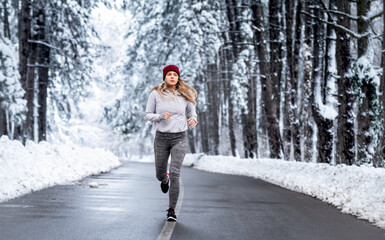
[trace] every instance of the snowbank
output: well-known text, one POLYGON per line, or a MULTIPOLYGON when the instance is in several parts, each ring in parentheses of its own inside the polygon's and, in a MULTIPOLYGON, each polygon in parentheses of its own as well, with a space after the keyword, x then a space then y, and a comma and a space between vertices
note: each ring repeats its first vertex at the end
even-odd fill
POLYGON ((53 145, 46 142, 35 143, 30 141, 24 146, 18 141, 10 141, 7 136, 1 136, 0 141, 0 202, 34 191, 58 184, 67 184, 93 174, 98 174, 102 172, 106 172, 117 167, 121 164, 116 156, 110 152, 100 149, 95 149, 66 145, 53 145))
MULTIPOLYGON (((242 159, 234 157, 224 156, 209 156, 201 154, 188 154, 184 161, 184 165, 191 166, 198 169, 213 172, 229 174, 242 175, 257 178, 281 186, 285 188, 312 196, 329 203, 335 206, 344 213, 353 214, 359 218, 368 220, 380 227, 385 229, 385 169, 365 166, 349 166, 343 165, 331 166, 327 164, 296 162, 271 159, 242 159)), ((146 162, 150 159, 146 157, 146 162)))

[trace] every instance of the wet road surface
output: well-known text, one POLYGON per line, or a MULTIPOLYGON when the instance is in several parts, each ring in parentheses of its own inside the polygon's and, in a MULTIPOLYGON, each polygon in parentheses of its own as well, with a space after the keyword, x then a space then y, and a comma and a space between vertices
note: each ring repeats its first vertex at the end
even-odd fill
MULTIPOLYGON (((184 167, 181 173, 184 189, 184 195, 179 215, 171 239, 247 239, 286 240, 293 239, 322 240, 365 239, 369 240, 385 239, 385 231, 374 226, 367 221, 359 220, 352 216, 343 214, 333 207, 314 198, 275 186, 256 179, 245 177, 210 173, 184 167)), ((79 184, 52 187, 0 204, 0 239, 15 240, 59 240, 64 239, 83 240, 157 239, 164 225, 168 203, 168 197, 160 191, 159 183, 155 178, 154 165, 145 163, 125 163, 123 166, 108 173, 86 178, 79 184), (91 188, 87 185, 91 182, 97 182, 100 188, 91 188)))

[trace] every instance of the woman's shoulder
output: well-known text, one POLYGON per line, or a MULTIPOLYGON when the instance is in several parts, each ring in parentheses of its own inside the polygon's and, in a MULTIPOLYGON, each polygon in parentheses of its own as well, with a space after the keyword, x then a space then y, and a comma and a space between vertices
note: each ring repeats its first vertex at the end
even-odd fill
POLYGON ((158 90, 159 88, 160 87, 156 86, 152 88, 150 92, 150 95, 155 95, 153 94, 157 95, 158 94, 158 90))

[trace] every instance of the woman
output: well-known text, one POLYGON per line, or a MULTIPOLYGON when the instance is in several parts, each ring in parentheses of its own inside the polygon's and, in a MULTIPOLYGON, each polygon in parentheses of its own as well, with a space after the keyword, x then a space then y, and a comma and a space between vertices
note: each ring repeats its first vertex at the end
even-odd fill
POLYGON ((153 88, 149 96, 146 108, 146 120, 154 122, 156 133, 154 147, 156 174, 157 179, 161 182, 161 190, 166 194, 170 187, 169 196, 169 207, 167 217, 167 221, 176 221, 175 209, 179 194, 179 181, 180 171, 187 149, 187 144, 186 131, 189 126, 194 128, 197 124, 197 117, 195 108, 197 93, 193 88, 189 86, 181 79, 178 67, 174 65, 168 65, 163 70, 163 83, 153 88), (167 173, 168 158, 171 153, 171 159, 169 175, 167 173))

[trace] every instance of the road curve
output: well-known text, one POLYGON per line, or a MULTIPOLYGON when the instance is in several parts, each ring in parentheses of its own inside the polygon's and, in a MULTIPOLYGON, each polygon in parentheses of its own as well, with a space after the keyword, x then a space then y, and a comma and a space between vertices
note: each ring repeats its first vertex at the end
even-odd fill
MULTIPOLYGON (((367 239, 374 240, 385 239, 385 231, 374 226, 366 221, 357 219, 350 215, 341 214, 336 208, 311 197, 290 191, 256 179, 245 177, 210 173, 184 167, 181 174, 184 187, 184 197, 171 239, 245 239, 288 240, 292 239, 321 240, 367 239)), ((123 166, 108 173, 90 177, 83 180, 81 185, 56 186, 29 194, 0 204, 0 239, 15 240, 39 240, 64 239, 83 240, 158 239, 164 225, 168 203, 168 197, 160 191, 159 183, 155 178, 154 165, 143 163, 125 163, 123 166), (99 184, 99 188, 90 188, 87 184, 94 181, 99 184)))

